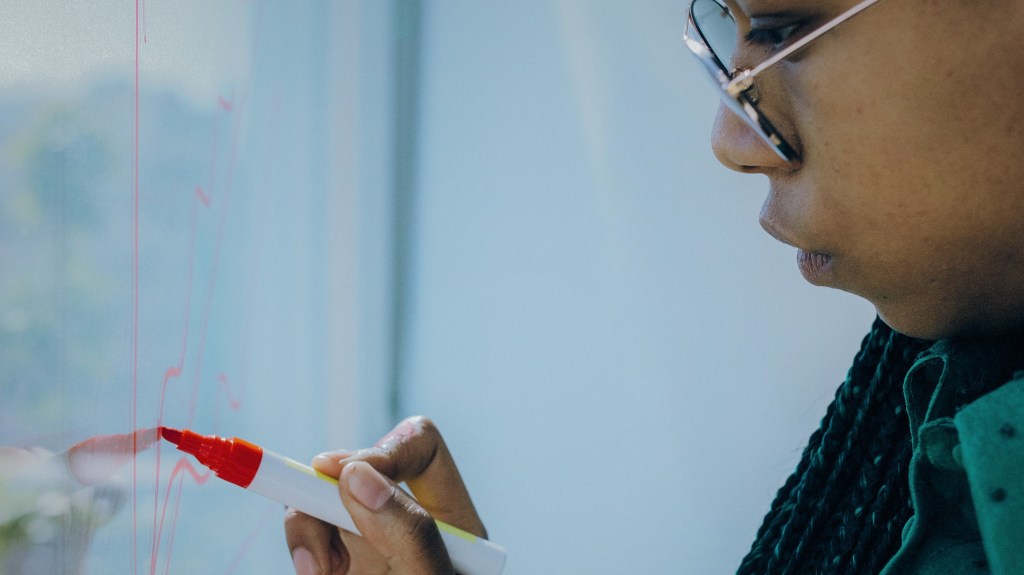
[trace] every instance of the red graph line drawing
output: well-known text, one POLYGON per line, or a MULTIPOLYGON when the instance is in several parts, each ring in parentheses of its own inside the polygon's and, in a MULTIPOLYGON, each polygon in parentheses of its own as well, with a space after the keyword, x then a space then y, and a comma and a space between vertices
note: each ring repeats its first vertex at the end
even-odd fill
MULTIPOLYGON (((193 423, 197 412, 207 338, 221 263, 225 231, 234 179, 246 92, 240 97, 218 96, 214 108, 208 165, 208 181, 193 188, 188 238, 183 320, 176 358, 162 371, 155 424, 162 427, 166 414, 168 390, 190 370, 191 382, 188 405, 187 424, 193 423), (207 273, 203 287, 196 284, 200 247, 205 243, 200 237, 202 210, 213 210, 214 220, 211 224, 215 237, 209 246, 213 258, 201 268, 207 273), (193 307, 195 298, 201 298, 198 325, 194 326, 193 307), (226 123, 229 140, 224 147, 220 141, 221 129, 226 123)), ((131 307, 131 416, 132 428, 136 429, 139 418, 140 270, 140 203, 143 198, 140 189, 140 68, 142 45, 149 43, 144 0, 135 0, 135 21, 134 120, 132 130, 131 307)), ((201 474, 184 456, 177 459, 167 478, 161 475, 161 450, 158 442, 155 452, 155 475, 152 506, 153 520, 150 543, 149 573, 155 575, 159 569, 169 574, 184 481, 205 484, 211 475, 207 469, 201 474), (161 564, 161 547, 165 558, 161 564)), ((132 461, 132 573, 137 575, 139 564, 139 475, 137 463, 132 461)), ((243 407, 245 387, 222 372, 217 375, 218 389, 223 389, 228 408, 236 412, 243 407)), ((233 572, 271 516, 272 509, 244 540, 229 569, 233 572)))
MULTIPOLYGON (((219 162, 217 138, 221 114, 227 114, 234 106, 225 107, 222 103, 228 101, 219 96, 213 125, 212 146, 210 154, 210 193, 204 192, 201 186, 196 185, 191 208, 191 218, 188 251, 190 255, 186 280, 185 308, 182 333, 176 363, 166 369, 161 382, 157 426, 163 426, 167 393, 172 380, 180 378, 186 366, 192 318, 192 304, 199 226, 199 205, 209 208, 219 199, 213 262, 210 266, 198 336, 198 346, 195 355, 193 380, 187 421, 190 425, 194 420, 199 398, 199 391, 203 357, 222 250, 225 223, 237 149, 237 119, 233 123, 232 139, 229 155, 229 165, 223 191, 215 198, 217 166, 219 162)), ((158 514, 159 500, 158 496, 153 502, 154 525, 151 540, 150 573, 155 575, 158 556, 163 535, 166 512, 158 514)), ((168 530, 168 557, 165 572, 169 572, 170 546, 174 539, 177 511, 180 501, 180 482, 175 502, 175 513, 168 530)), ((218 377, 229 391, 229 404, 235 411, 242 407, 241 397, 231 397, 226 375, 222 374, 218 377)), ((156 494, 160 492, 161 472, 160 449, 158 445, 155 466, 156 494)), ((165 511, 170 496, 170 484, 164 496, 165 511)), ((177 465, 172 473, 172 482, 178 469, 177 465)), ((180 458, 178 465, 185 460, 180 458)))
MULTIPOLYGON (((188 252, 190 256, 186 281, 187 291, 184 305, 185 309, 184 322, 178 358, 175 364, 166 369, 161 384, 161 392, 157 426, 163 425, 164 409, 167 389, 171 380, 181 376, 185 366, 191 323, 192 295, 194 291, 194 278, 198 231, 199 203, 209 208, 214 200, 212 190, 216 189, 216 179, 218 160, 217 149, 219 114, 215 114, 213 125, 212 144, 209 161, 210 171, 209 194, 200 185, 196 185, 191 217, 188 252)), ((215 259, 211 271, 211 279, 207 287, 206 300, 200 333, 200 351, 205 343, 205 337, 221 249, 224 223, 227 213, 227 193, 230 189, 230 172, 224 196, 226 200, 222 202, 220 216, 217 227, 217 243, 215 247, 215 259)), ((188 419, 190 424, 194 417, 194 411, 198 400, 195 389, 191 405, 192 411, 188 419)), ((196 386, 200 374, 201 360, 196 367, 196 386)), ((231 167, 233 172, 234 156, 234 149, 232 149, 231 167)), ((224 102, 224 97, 218 97, 218 102, 224 102)), ((218 103, 220 109, 226 109, 218 103)))
MULTIPOLYGON (((210 267, 211 271, 207 287, 207 295, 201 320, 192 387, 192 393, 188 420, 190 424, 194 419, 199 399, 200 378, 205 355, 209 321, 212 310, 213 296, 219 275, 220 263, 223 252, 223 244, 226 219, 229 212, 230 202, 234 179, 234 171, 236 166, 239 134, 241 123, 236 114, 231 124, 232 132, 229 146, 228 169, 223 186, 222 197, 216 228, 216 238, 213 254, 213 261, 210 267)), ((239 108, 244 104, 244 96, 239 103, 239 108)), ((215 156, 211 160, 212 165, 216 165, 215 156)))
POLYGON ((225 394, 227 402, 229 408, 236 411, 242 408, 243 400, 244 388, 240 386, 236 389, 237 393, 233 393, 232 387, 227 376, 222 373, 217 376, 217 380, 220 382, 225 394))
POLYGON ((169 529, 165 568, 164 572, 169 573, 173 547, 174 536, 181 499, 181 492, 185 472, 198 484, 205 484, 211 476, 209 469, 201 473, 186 458, 180 458, 173 469, 167 483, 166 489, 163 499, 163 506, 159 515, 155 517, 156 525, 154 531, 154 536, 156 544, 150 557, 150 573, 156 573, 159 550, 159 543, 162 539, 168 508, 172 501, 171 492, 176 480, 178 489, 173 500, 173 515, 169 529))
POLYGON ((211 200, 209 196, 203 191, 202 187, 197 185, 195 188, 195 192, 196 196, 205 206, 209 207, 211 200))

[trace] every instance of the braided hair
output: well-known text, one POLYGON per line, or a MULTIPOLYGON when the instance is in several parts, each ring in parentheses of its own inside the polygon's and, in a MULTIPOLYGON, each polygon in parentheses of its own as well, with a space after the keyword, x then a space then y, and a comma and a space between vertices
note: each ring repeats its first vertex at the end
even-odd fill
POLYGON ((909 421, 905 409, 902 380, 920 352, 931 343, 901 335, 877 318, 864 340, 844 383, 840 386, 817 431, 813 433, 797 467, 778 492, 737 575, 831 575, 877 573, 895 553, 901 543, 901 530, 912 513, 908 480, 911 449, 909 421))

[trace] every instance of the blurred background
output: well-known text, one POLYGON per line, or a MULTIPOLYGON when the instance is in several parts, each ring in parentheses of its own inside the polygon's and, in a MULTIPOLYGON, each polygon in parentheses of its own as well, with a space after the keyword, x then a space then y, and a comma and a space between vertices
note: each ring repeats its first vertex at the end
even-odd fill
POLYGON ((687 2, 679 0, 367 1, 277 3, 258 0, 147 2, 12 0, 0 18, 0 356, 0 569, 12 573, 287 573, 292 569, 282 535, 280 505, 190 471, 174 451, 156 444, 86 485, 67 470, 68 450, 86 439, 168 425, 248 439, 304 462, 326 449, 368 446, 408 414, 434 418, 450 445, 493 539, 510 550, 506 573, 729 573, 739 564, 778 486, 791 471, 874 317, 870 306, 849 295, 806 285, 798 273, 793 251, 769 238, 756 223, 766 181, 731 173, 714 161, 708 142, 717 99, 681 42, 687 2))

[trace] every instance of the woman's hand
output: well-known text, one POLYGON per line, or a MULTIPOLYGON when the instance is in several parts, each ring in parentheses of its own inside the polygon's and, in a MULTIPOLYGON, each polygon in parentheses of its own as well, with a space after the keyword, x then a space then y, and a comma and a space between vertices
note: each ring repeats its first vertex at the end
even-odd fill
POLYGON ((289 508, 285 518, 286 539, 298 574, 447 574, 455 573, 434 519, 440 520, 482 537, 486 537, 486 531, 476 512, 454 462, 438 430, 428 418, 412 417, 403 421, 372 448, 351 452, 342 451, 325 453, 314 458, 312 465, 318 471, 339 479, 339 495, 363 536, 360 537, 289 508), (396 486, 405 481, 415 499, 396 486))

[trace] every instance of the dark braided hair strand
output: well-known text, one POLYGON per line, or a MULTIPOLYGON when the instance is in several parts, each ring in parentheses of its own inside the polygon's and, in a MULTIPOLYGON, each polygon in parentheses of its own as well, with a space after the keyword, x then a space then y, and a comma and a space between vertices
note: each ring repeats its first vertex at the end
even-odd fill
POLYGON ((876 318, 833 402, 828 408, 818 430, 813 433, 797 467, 779 491, 736 575, 858 575, 878 572, 899 547, 902 528, 912 513, 907 475, 911 452, 909 427, 903 392, 903 378, 919 354, 931 343, 901 335, 876 318))

